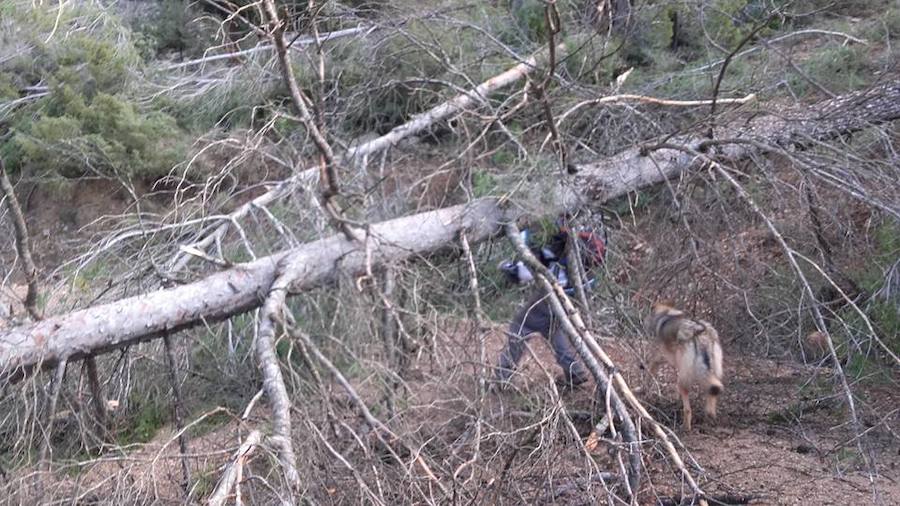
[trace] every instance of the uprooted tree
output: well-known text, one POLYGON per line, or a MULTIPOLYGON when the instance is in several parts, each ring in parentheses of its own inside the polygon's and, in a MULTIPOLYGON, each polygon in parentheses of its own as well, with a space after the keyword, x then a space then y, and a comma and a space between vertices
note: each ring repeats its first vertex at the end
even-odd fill
MULTIPOLYGON (((295 124, 290 140, 305 145, 286 161, 269 151, 263 158, 289 168, 288 174, 223 211, 193 219, 191 203, 213 201, 231 176, 210 178, 207 186, 187 184, 189 171, 162 179, 174 189, 172 223, 144 224, 150 215, 135 211, 137 226, 114 234, 80 257, 74 280, 83 268, 119 255, 148 265, 128 277, 142 286, 134 296, 110 287, 84 308, 41 314, 34 308, 38 290, 21 204, 6 177, 3 196, 14 219, 17 255, 25 260, 29 321, 0 329, 0 379, 9 389, 42 389, 40 408, 28 414, 39 428, 25 434, 40 447, 39 465, 51 464, 58 402, 80 409, 80 400, 61 393, 77 362, 83 360, 98 434, 92 450, 109 442, 109 410, 97 361, 118 354, 113 370, 141 343, 162 342, 173 395, 173 436, 178 442, 184 496, 222 505, 230 497, 241 501, 244 469, 274 483, 272 499, 291 504, 317 486, 305 473, 297 447, 315 445, 359 488, 358 499, 378 503, 397 499, 396 484, 383 491, 378 469, 371 475, 360 467, 377 459, 413 491, 409 502, 499 501, 494 482, 505 483, 520 448, 499 459, 503 446, 481 448, 483 435, 494 423, 485 411, 489 370, 484 341, 488 329, 479 293, 479 270, 472 247, 507 235, 512 248, 532 266, 554 312, 596 381, 591 436, 603 438, 611 454, 610 468, 597 468, 556 391, 551 396, 567 433, 585 456, 586 478, 565 483, 549 492, 551 501, 566 490, 601 489, 611 501, 643 503, 654 458, 648 438, 659 443, 659 454, 673 467, 684 492, 675 502, 716 498, 704 490, 698 467, 676 437, 636 395, 587 316, 587 301, 574 302, 519 241, 516 226, 563 212, 587 214, 660 184, 671 191, 679 218, 689 233, 691 227, 672 186, 697 174, 722 181, 715 191, 730 191, 743 211, 763 223, 805 298, 824 358, 834 366, 860 455, 874 469, 854 393, 832 320, 844 306, 860 315, 877 353, 892 367, 900 366, 896 351, 859 307, 862 291, 837 267, 822 232, 812 187, 831 189, 893 219, 900 218, 895 195, 878 184, 891 180, 889 174, 837 167, 841 142, 857 134, 890 137, 890 123, 900 118, 900 82, 891 79, 809 104, 772 108, 753 95, 735 99, 718 97, 728 65, 780 11, 755 19, 752 30, 737 24, 724 61, 719 62, 711 98, 677 100, 620 91, 631 71, 618 72, 619 84, 559 111, 552 86, 571 84, 559 71, 602 38, 602 48, 616 54, 614 33, 626 33, 636 12, 628 2, 588 2, 608 28, 606 35, 586 32, 561 42, 561 23, 571 18, 552 1, 535 9, 519 1, 513 10, 519 22, 537 32, 545 45, 528 58, 515 57, 506 70, 480 82, 469 78, 450 95, 367 140, 345 142, 329 112, 334 105, 327 73, 336 62, 326 56, 331 38, 364 40, 378 31, 395 29, 425 53, 452 67, 447 55, 434 55, 439 44, 409 29, 373 24, 329 32, 324 28, 342 15, 327 3, 288 8, 267 0, 241 10, 209 1, 208 9, 223 11, 234 30, 260 39, 256 47, 167 66, 175 71, 260 54, 285 93, 260 132, 278 138, 281 120, 295 124), (414 310, 393 289, 398 272, 442 261, 449 253, 465 255, 478 338, 476 417, 459 437, 473 441, 470 457, 438 457, 430 442, 408 437, 394 423, 410 357, 423 351, 409 327, 414 310), (196 493, 188 444, 191 427, 216 414, 219 407, 186 424, 184 392, 189 383, 178 377, 179 353, 203 339, 202 330, 225 326, 231 348, 235 333, 248 333, 262 385, 235 423, 244 428, 263 393, 272 426, 255 426, 215 477, 215 489, 196 493), (419 213, 413 205, 393 213, 385 187, 402 188, 401 164, 427 181, 441 174, 390 153, 419 135, 447 136, 443 129, 467 132, 460 159, 500 138, 527 157, 532 143, 551 148, 547 164, 503 180, 483 196, 469 194, 419 213), (377 332, 385 344, 385 417, 375 410, 372 394, 310 336, 304 319, 328 321, 329 290, 348 290, 369 298, 381 314, 377 332), (599 154, 564 126, 591 108, 611 105, 710 110, 685 127, 643 136, 614 153, 599 154), (790 160, 804 185, 823 262, 812 261, 787 240, 744 180, 770 159, 790 160), (298 395, 311 393, 322 404, 324 422, 297 415, 298 395), (262 471, 248 469, 251 453, 271 447, 276 464, 262 471), (486 497, 470 485, 479 465, 496 466, 500 475, 486 479, 486 497), (279 240, 248 234, 248 222, 263 217, 279 240), (342 389, 348 410, 361 418, 357 423, 342 420, 331 386, 342 389), (506 125, 519 113, 539 126, 522 135, 506 125), (831 294, 827 305, 808 279, 821 273, 831 294), (277 207, 305 212, 295 227, 277 207), (571 152, 583 144, 591 161, 571 162, 571 152), (292 51, 301 34, 309 52, 292 51), (491 96, 509 92, 498 106, 491 96), (346 455, 361 451, 357 464, 346 455), (520 93, 507 89, 525 81, 520 93), (252 313, 252 323, 235 323, 252 313)), ((91 140, 71 142, 85 159, 100 165, 115 150, 91 140)), ((542 421, 509 433, 525 437, 508 444, 528 447, 545 437, 546 423, 542 421)), ((30 160, 54 160, 31 142, 49 129, 46 124, 19 140, 30 160)), ((98 120, 70 104, 61 106, 83 122, 77 131, 86 133, 98 120)), ((661 13, 672 21, 670 47, 683 35, 675 9, 661 13)), ((890 299, 896 275, 888 274, 880 296, 890 299)), ((114 166, 123 186, 134 192, 125 168, 114 166)), ((228 142, 214 141, 194 156, 194 160, 228 142)), ((249 137, 241 148, 241 157, 258 149, 249 137)), ((28 97, 73 92, 42 88, 28 97)), ((200 87, 222 78, 203 76, 196 80, 200 87)), ((193 77, 169 89, 194 86, 193 77)), ((46 497, 45 485, 38 484, 35 493, 46 497)), ((697 240, 689 242, 699 262, 697 240)), ((102 127, 93 136, 112 135, 102 127)), ((585 135, 598 136, 596 124, 585 135)))

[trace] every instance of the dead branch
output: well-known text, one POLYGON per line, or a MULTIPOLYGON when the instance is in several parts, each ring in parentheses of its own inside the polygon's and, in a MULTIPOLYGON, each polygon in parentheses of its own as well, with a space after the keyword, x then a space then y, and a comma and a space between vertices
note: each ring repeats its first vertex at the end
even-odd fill
POLYGON ((729 52, 724 61, 715 82, 712 94, 709 117, 710 125, 708 130, 707 137, 714 138, 714 133, 716 117, 716 108, 720 87, 726 71, 735 54, 741 50, 749 41, 773 19, 779 14, 777 8, 763 21, 758 22, 739 42, 733 50, 729 52))
MULTIPOLYGON (((664 99, 642 95, 626 94, 618 94, 580 102, 565 111, 555 122, 555 126, 559 128, 565 119, 575 112, 584 107, 606 104, 611 104, 635 102, 662 106, 675 107, 693 107, 711 105, 714 100, 676 100, 664 99)), ((755 94, 750 94, 741 98, 720 98, 714 101, 721 105, 741 105, 749 103, 757 99, 755 94)), ((550 138, 549 133, 541 145, 546 144, 550 138)))
POLYGON ((293 449, 290 412, 291 402, 284 381, 275 348, 275 338, 277 326, 284 323, 285 300, 290 283, 295 279, 296 273, 290 270, 280 271, 270 287, 259 317, 255 352, 259 366, 263 376, 263 387, 272 406, 273 416, 273 435, 269 438, 277 448, 278 456, 285 478, 292 492, 298 492, 300 485, 300 475, 296 466, 296 456, 293 449))
POLYGON ((477 276, 477 272, 473 256, 469 242, 464 231, 460 235, 460 242, 463 253, 466 259, 469 275, 469 289, 471 290, 474 304, 473 313, 476 322, 480 327, 483 323, 484 315, 482 307, 477 276))
MULTIPOLYGON (((547 50, 535 54, 506 71, 483 82, 470 91, 458 95, 427 111, 414 117, 409 121, 393 129, 385 135, 351 149, 344 155, 345 159, 356 161, 361 160, 370 155, 392 147, 402 140, 425 130, 435 123, 449 118, 477 104, 485 102, 489 95, 522 79, 543 66, 548 58, 547 50)), ((567 44, 560 44, 554 47, 557 58, 563 58, 567 53, 567 44)))
MULTIPOLYGON (((824 35, 844 38, 845 43, 852 42, 864 45, 868 45, 867 41, 842 32, 817 29, 803 29, 783 35, 761 42, 761 46, 756 46, 737 53, 731 59, 737 58, 760 51, 763 48, 769 47, 773 44, 779 42, 795 37, 809 35, 824 35)), ((725 63, 725 58, 691 70, 690 72, 702 72, 716 67, 725 63)))
MULTIPOLYGON (((617 391, 613 388, 608 370, 601 366, 595 355, 586 343, 594 337, 575 328, 570 315, 560 302, 560 297, 567 297, 554 276, 534 256, 524 242, 518 228, 513 223, 505 226, 507 239, 512 243, 519 256, 537 275, 537 279, 545 293, 555 316, 559 319, 563 328, 569 336, 573 346, 594 378, 598 386, 598 396, 609 396, 612 411, 608 415, 611 421, 615 415, 621 425, 620 429, 624 440, 628 447, 629 467, 626 471, 629 496, 635 497, 639 488, 641 472, 640 439, 631 416, 622 402, 617 391)), ((605 404, 601 398, 601 404, 605 404)))
POLYGON ((23 272, 27 285, 27 291, 24 303, 26 310, 33 319, 37 320, 41 318, 36 306, 38 296, 37 269, 32 258, 29 235, 23 214, 13 187, 8 177, 3 159, 0 156, 0 188, 3 192, 11 215, 15 234, 16 250, 23 263, 23 272))
POLYGON ((92 395, 92 404, 97 422, 104 434, 108 431, 107 418, 108 403, 102 393, 102 387, 99 376, 99 372, 96 364, 96 360, 92 356, 84 360, 84 368, 88 381, 88 385, 92 395))
POLYGON ((52 434, 57 404, 64 380, 67 367, 67 360, 62 360, 56 367, 55 373, 51 385, 51 391, 46 401, 45 408, 46 409, 44 426, 41 428, 43 436, 43 443, 39 454, 38 461, 50 468, 50 462, 46 461, 47 456, 51 449, 52 434))
POLYGON ((557 58, 555 47, 555 40, 561 29, 561 19, 554 0, 547 1, 544 11, 547 30, 549 59, 545 76, 540 84, 532 83, 532 88, 542 107, 545 122, 549 131, 548 136, 557 155, 561 173, 570 171, 568 164, 568 150, 562 141, 553 115, 548 96, 549 88, 556 70, 557 58))
POLYGON ((255 430, 249 433, 247 437, 234 454, 231 460, 227 465, 214 491, 207 500, 208 506, 223 506, 229 498, 233 497, 231 490, 237 487, 239 481, 240 471, 246 461, 251 455, 254 449, 260 444, 261 434, 260 430, 255 430))
POLYGON ((403 460, 393 448, 391 443, 398 443, 405 449, 404 453, 416 456, 412 459, 418 465, 429 480, 440 489, 444 496, 448 496, 448 492, 422 456, 421 452, 408 447, 393 431, 372 414, 365 402, 359 395, 356 390, 341 372, 321 351, 309 337, 298 329, 292 329, 291 334, 294 338, 302 342, 307 349, 311 351, 318 361, 329 370, 348 395, 353 403, 359 410, 370 429, 392 458, 405 467, 403 460), (384 436, 388 436, 390 440, 386 440, 384 436))
POLYGON ((163 334, 163 342, 165 350, 170 381, 173 393, 173 417, 178 434, 179 447, 181 454, 182 477, 184 481, 183 487, 185 492, 185 497, 188 498, 191 485, 191 475, 187 458, 189 449, 188 448, 187 436, 184 432, 183 414, 184 408, 180 385, 177 374, 177 363, 171 340, 171 336, 167 334, 163 334))
POLYGON ((334 199, 340 195, 340 187, 338 178, 336 161, 334 153, 322 130, 321 125, 317 125, 307 106, 311 101, 300 89, 293 71, 289 57, 287 44, 284 33, 285 26, 279 17, 273 0, 263 0, 263 5, 270 23, 273 27, 270 35, 276 48, 276 53, 284 80, 290 92, 291 101, 307 131, 312 138, 321 156, 320 173, 322 186, 321 195, 322 207, 326 210, 337 229, 342 231, 348 239, 361 240, 362 236, 361 232, 353 228, 343 215, 334 199))
MULTIPOLYGON (((239 51, 217 55, 207 56, 170 65, 163 67, 162 70, 172 70, 209 63, 216 61, 233 59, 243 56, 273 49, 274 44, 258 44, 251 48, 239 51)), ((332 40, 362 33, 366 35, 376 30, 378 26, 367 26, 361 25, 353 28, 338 30, 319 34, 318 39, 313 37, 299 38, 288 36, 291 40, 290 48, 299 48, 308 45, 332 40)))

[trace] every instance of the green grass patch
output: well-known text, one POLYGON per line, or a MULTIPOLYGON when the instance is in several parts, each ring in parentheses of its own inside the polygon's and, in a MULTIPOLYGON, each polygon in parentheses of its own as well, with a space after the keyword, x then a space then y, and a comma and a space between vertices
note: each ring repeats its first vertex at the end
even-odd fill
POLYGON ((127 426, 119 431, 117 440, 122 444, 146 443, 152 439, 167 422, 171 408, 159 399, 154 398, 135 392, 132 396, 132 413, 127 426))
MULTIPOLYGON (((844 93, 862 88, 870 82, 872 77, 871 58, 867 53, 867 48, 863 46, 840 46, 827 47, 816 52, 798 66, 814 81, 834 93, 844 93)), ((808 93, 814 89, 814 85, 804 77, 795 73, 789 79, 790 86, 801 95, 808 93)))

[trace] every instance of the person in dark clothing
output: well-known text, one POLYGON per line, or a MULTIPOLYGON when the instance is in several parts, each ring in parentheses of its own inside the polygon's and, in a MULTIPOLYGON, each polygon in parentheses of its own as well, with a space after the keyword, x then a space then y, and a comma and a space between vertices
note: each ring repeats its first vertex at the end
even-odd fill
MULTIPOLYGON (((557 383, 565 387, 574 387, 588 380, 589 376, 556 316, 552 311, 548 299, 549 295, 538 287, 509 323, 507 345, 501 354, 495 374, 498 381, 507 382, 511 378, 526 349, 526 342, 535 334, 539 334, 549 341, 559 366, 563 369, 563 374, 557 378, 557 383)), ((570 285, 566 249, 569 238, 569 229, 558 222, 559 230, 543 246, 530 248, 532 252, 553 275, 568 294, 574 293, 575 287, 570 285)), ((590 231, 579 231, 576 236, 580 239, 579 250, 585 275, 582 281, 585 290, 594 284, 594 278, 590 274, 590 268, 602 262, 605 252, 605 242, 590 231)), ((515 262, 503 262, 500 267, 514 283, 524 284, 532 281, 533 275, 520 259, 515 262)), ((528 245, 531 234, 525 229, 522 237, 528 245)))

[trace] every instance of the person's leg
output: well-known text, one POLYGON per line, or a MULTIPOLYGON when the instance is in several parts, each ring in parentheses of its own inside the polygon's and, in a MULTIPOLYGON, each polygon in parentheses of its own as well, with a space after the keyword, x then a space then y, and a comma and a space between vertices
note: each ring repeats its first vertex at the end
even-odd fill
POLYGON ((562 383, 573 386, 583 383, 588 380, 589 374, 579 359, 576 352, 564 330, 558 327, 552 335, 551 339, 551 343, 557 362, 563 370, 562 383))
POLYGON ((527 340, 531 334, 521 335, 514 333, 514 328, 522 328, 511 322, 509 331, 507 332, 508 337, 506 346, 500 356, 498 365, 495 371, 495 375, 498 380, 504 381, 508 381, 517 367, 524 353, 527 340))
POLYGON ((532 297, 516 314, 509 326, 507 333, 508 338, 506 346, 500 356, 498 365, 495 373, 498 380, 507 381, 512 375, 524 354, 527 340, 535 333, 540 333, 546 336, 550 323, 546 316, 541 297, 532 297))

